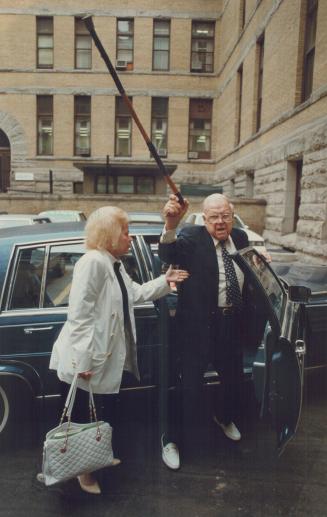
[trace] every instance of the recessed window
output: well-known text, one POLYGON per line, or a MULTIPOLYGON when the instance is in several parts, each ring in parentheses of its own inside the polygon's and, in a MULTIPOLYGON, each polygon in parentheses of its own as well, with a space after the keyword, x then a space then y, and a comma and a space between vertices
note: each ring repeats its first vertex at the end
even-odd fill
POLYGON ((159 156, 166 157, 167 155, 167 137, 168 115, 168 98, 154 97, 152 100, 152 122, 151 126, 152 130, 151 139, 158 152, 159 156))
POLYGON ((79 18, 75 18, 75 69, 91 69, 92 65, 92 41, 91 36, 83 20, 79 18))
MULTIPOLYGON (((131 156, 131 140, 132 118, 128 109, 122 97, 116 97, 116 127, 115 156, 131 156)), ((132 101, 131 97, 129 100, 132 101)))
POLYGON ((36 17, 37 33, 37 67, 49 69, 53 68, 53 17, 36 17))
POLYGON ((189 125, 189 146, 188 157, 191 159, 206 159, 211 157, 211 139, 212 117, 212 99, 191 99, 190 102, 189 125))
POLYGON ((134 19, 117 19, 117 36, 116 67, 121 69, 133 70, 133 58, 134 36, 134 19))
POLYGON ((304 51, 303 72, 302 97, 302 102, 309 98, 312 92, 314 67, 315 51, 316 30, 317 22, 317 18, 318 0, 306 0, 307 2, 306 22, 305 31, 305 42, 304 51))
POLYGON ((169 64, 170 42, 170 20, 154 20, 153 35, 153 70, 169 70, 169 64))
POLYGON ((75 124, 75 149, 74 154, 77 156, 90 156, 91 152, 91 96, 75 96, 74 100, 75 124))
POLYGON ((37 155, 53 155, 53 96, 46 95, 44 96, 37 96, 37 128, 38 132, 37 149, 37 155))
POLYGON ((264 34, 257 40, 257 49, 256 47, 257 55, 256 78, 257 82, 256 101, 256 113, 255 128, 255 132, 258 132, 260 130, 262 122, 262 104, 263 82, 263 78, 264 56, 264 34))
POLYGON ((192 21, 191 66, 191 72, 197 72, 201 73, 208 72, 213 72, 214 66, 213 67, 214 59, 214 44, 215 22, 200 22, 192 21))
POLYGON ((154 179, 152 176, 132 175, 116 175, 97 174, 95 181, 95 186, 94 190, 96 194, 105 194, 109 193, 120 194, 154 194, 155 186, 154 179))
POLYGON ((241 65, 238 70, 237 73, 237 88, 236 111, 236 122, 235 141, 235 145, 238 145, 240 141, 241 137, 241 131, 242 109, 242 101, 243 79, 243 65, 241 65))

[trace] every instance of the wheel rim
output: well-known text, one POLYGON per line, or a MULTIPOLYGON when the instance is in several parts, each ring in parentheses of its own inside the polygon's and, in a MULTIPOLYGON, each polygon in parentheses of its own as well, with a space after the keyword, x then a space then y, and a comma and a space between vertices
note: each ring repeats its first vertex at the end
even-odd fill
POLYGON ((4 390, 0 385, 0 433, 3 431, 6 426, 8 420, 9 414, 9 403, 8 398, 4 390))

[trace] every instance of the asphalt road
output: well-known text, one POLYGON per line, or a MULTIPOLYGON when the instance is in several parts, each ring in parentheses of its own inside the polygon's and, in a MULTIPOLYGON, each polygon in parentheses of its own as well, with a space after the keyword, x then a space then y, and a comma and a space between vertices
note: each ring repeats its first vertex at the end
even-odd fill
MULTIPOLYGON (((243 436, 240 443, 231 443, 213 425, 209 427, 206 440, 183 461, 182 468, 177 472, 170 471, 161 463, 157 429, 153 422, 153 414, 150 410, 144 415, 139 417, 131 412, 129 417, 116 428, 117 444, 122 462, 120 466, 99 472, 98 477, 103 493, 99 496, 91 496, 82 492, 75 480, 52 488, 47 488, 37 482, 35 477, 40 465, 42 445, 42 437, 35 436, 34 445, 1 452, 0 484, 1 490, 0 517, 90 516, 95 517, 171 517, 264 516, 321 517, 327 515, 327 417, 326 394, 319 388, 305 397, 301 421, 296 437, 290 442, 283 455, 278 459, 274 456, 275 437, 267 424, 257 421, 255 413, 251 413, 242 425, 243 436)), ((44 428, 50 428, 53 424, 51 416, 45 423, 44 428)))

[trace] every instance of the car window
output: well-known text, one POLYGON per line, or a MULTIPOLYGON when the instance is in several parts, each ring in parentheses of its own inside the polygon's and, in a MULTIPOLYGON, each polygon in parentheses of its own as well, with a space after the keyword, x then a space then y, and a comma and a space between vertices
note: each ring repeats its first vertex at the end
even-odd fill
MULTIPOLYGON (((46 279, 44 302, 44 307, 64 307, 68 306, 69 296, 72 280, 74 267, 76 263, 86 250, 84 244, 76 243, 77 244, 57 245, 50 246, 50 251, 46 279)), ((140 276, 139 271, 134 255, 130 253, 122 258, 126 271, 133 280, 139 283, 142 283, 140 276)))
POLYGON ((8 309, 36 308, 39 307, 40 301, 41 287, 43 268, 45 257, 45 247, 41 247, 37 248, 21 249, 18 256, 16 272, 14 278, 8 309))
POLYGON ((77 243, 73 244, 55 245, 50 247, 49 257, 46 278, 44 302, 44 307, 62 307, 68 305, 69 294, 71 286, 74 266, 78 260, 85 252, 85 246, 81 243, 77 243))
POLYGON ((279 281, 262 257, 253 250, 249 250, 241 254, 246 261, 259 280, 261 285, 265 291, 267 296, 280 323, 281 322, 284 299, 284 292, 279 281))

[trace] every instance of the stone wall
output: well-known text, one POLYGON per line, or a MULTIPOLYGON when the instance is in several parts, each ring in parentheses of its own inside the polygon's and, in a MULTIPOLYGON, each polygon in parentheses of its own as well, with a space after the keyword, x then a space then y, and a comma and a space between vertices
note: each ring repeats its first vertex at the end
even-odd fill
MULTIPOLYGON (((105 196, 101 196, 42 194, 21 194, 17 195, 11 194, 0 194, 0 211, 5 211, 13 213, 28 213, 37 214, 44 210, 62 209, 81 210, 87 215, 95 209, 101 206, 108 204, 119 206, 127 211, 161 211, 167 199, 167 196, 121 196, 115 195, 105 196)), ((262 234, 264 229, 265 215, 265 201, 249 199, 231 198, 231 200, 234 204, 236 212, 252 230, 262 234)), ((189 212, 202 212, 202 198, 196 197, 187 197, 190 204, 189 212)))

